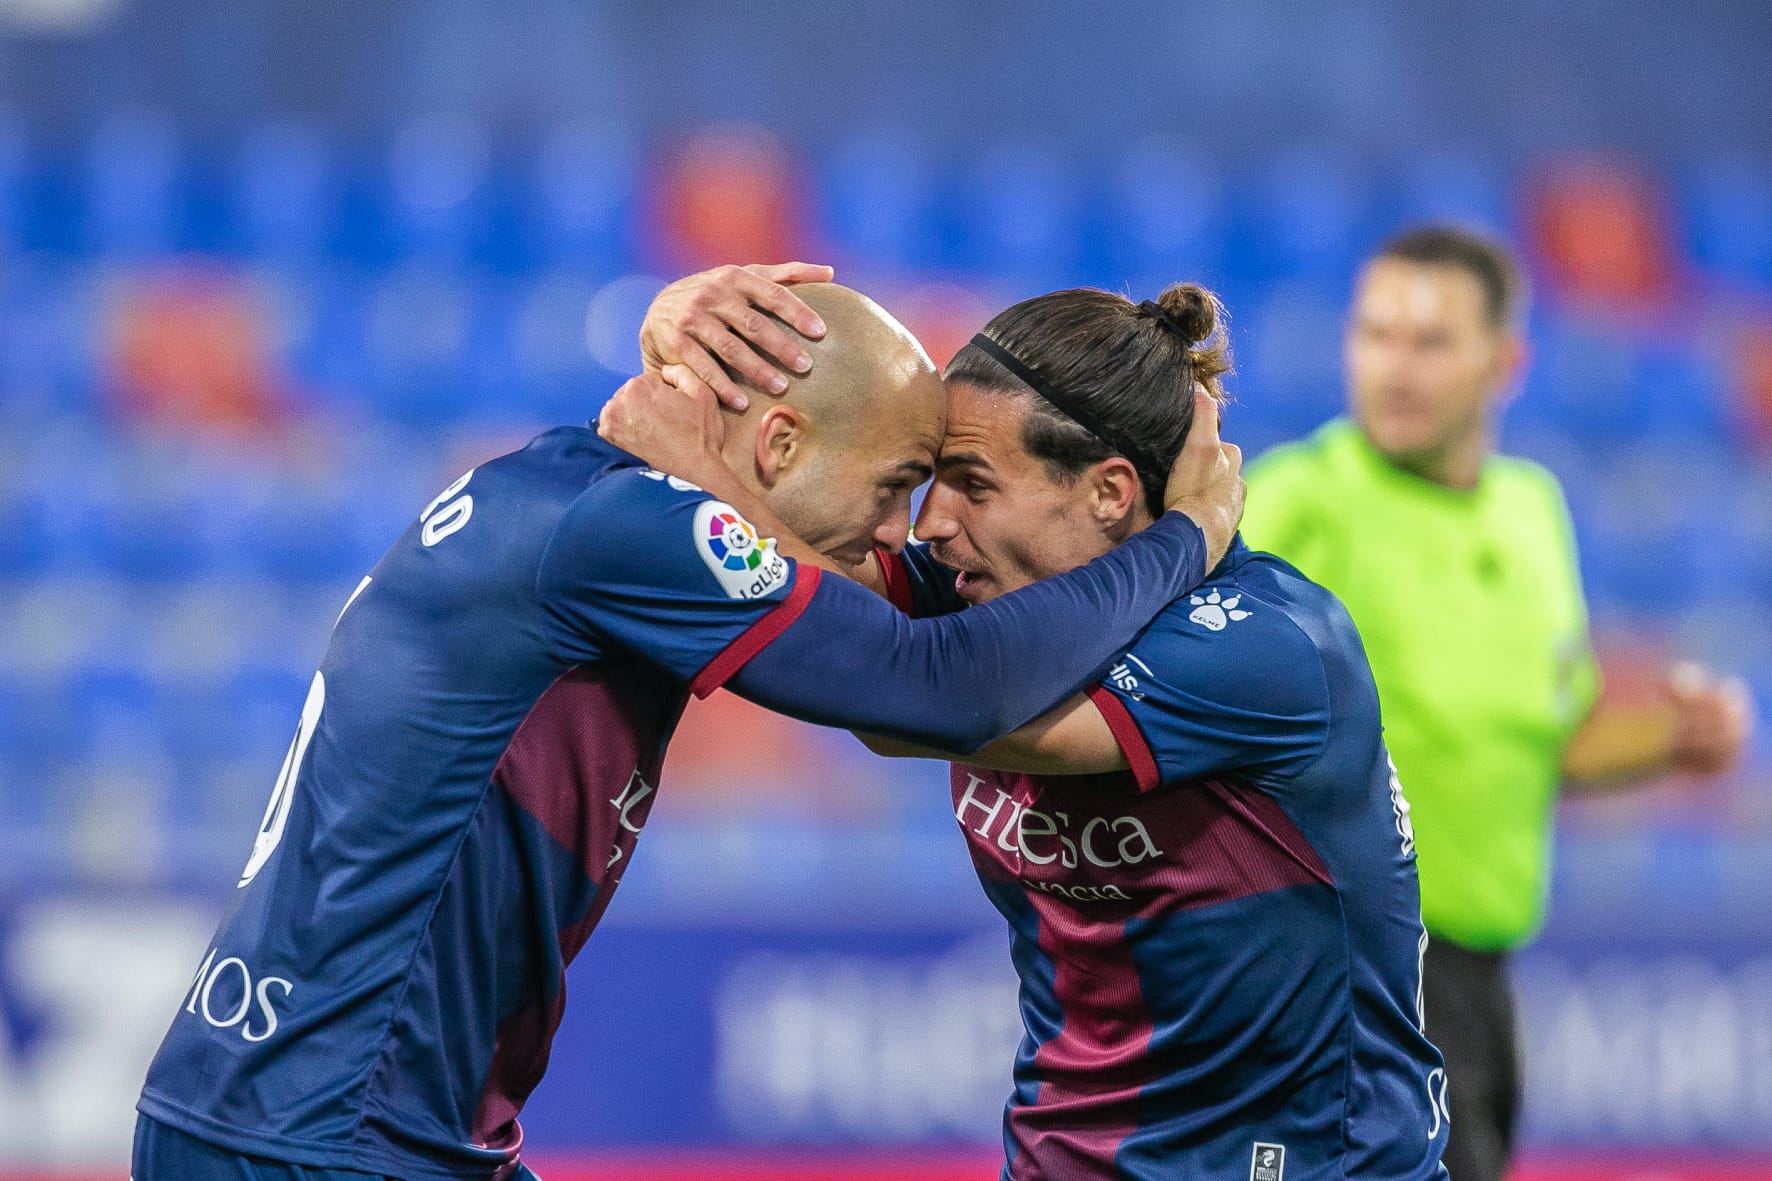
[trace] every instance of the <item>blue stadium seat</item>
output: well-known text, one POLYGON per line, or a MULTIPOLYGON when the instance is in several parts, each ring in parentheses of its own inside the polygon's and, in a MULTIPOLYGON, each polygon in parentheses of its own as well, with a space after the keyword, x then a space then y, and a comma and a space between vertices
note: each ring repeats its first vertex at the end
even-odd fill
POLYGON ((1151 140, 1135 145, 1121 155, 1108 173, 1102 201, 1109 262, 1132 283, 1133 290, 1143 298, 1178 280, 1190 279, 1211 284, 1219 280, 1226 229, 1226 204, 1223 183, 1218 165, 1198 146, 1169 140, 1151 140))
POLYGON ((1342 313, 1338 290, 1311 283, 1295 281, 1271 285, 1261 298, 1243 300, 1232 312, 1238 371, 1234 388, 1246 389, 1258 421, 1280 437, 1295 437, 1306 433, 1343 410, 1344 399, 1341 371, 1342 313))
POLYGON ((1714 160, 1695 170, 1683 183, 1685 217, 1692 255, 1701 266, 1716 276, 1742 283, 1772 284, 1772 157, 1742 156, 1732 160, 1714 160))
POLYGON ((366 310, 366 358, 369 364, 369 387, 363 390, 375 412, 389 421, 410 425, 432 425, 459 421, 472 410, 473 392, 464 370, 474 311, 472 290, 465 276, 457 271, 417 264, 390 272, 376 280, 366 310))
POLYGON ((312 128, 289 124, 273 124, 254 128, 242 144, 236 160, 233 181, 233 215, 242 245, 253 258, 285 266, 305 264, 322 257, 336 219, 336 177, 327 142, 312 128))
POLYGON ((1523 418, 1551 423, 1576 435, 1600 441, 1615 441, 1641 433, 1646 411, 1640 346, 1619 328, 1560 315, 1549 315, 1533 333, 1537 353, 1523 391, 1512 412, 1523 418))
POLYGON ((838 145, 822 169, 822 218, 824 231, 843 261, 877 269, 906 269, 935 264, 940 257, 943 232, 939 223, 935 173, 926 148, 911 135, 877 132, 848 138, 838 145))
POLYGON ((564 267, 593 281, 613 277, 633 267, 636 196, 639 172, 639 150, 630 137, 612 129, 568 126, 555 130, 544 143, 536 159, 531 191, 534 208, 533 222, 543 265, 564 267))
POLYGON ((87 411, 91 406, 101 333, 96 330, 102 319, 99 305, 101 296, 97 276, 82 265, 22 257, 0 269, 0 387, 8 404, 48 412, 87 411))
POLYGON ((100 125, 89 145, 85 166, 86 242, 91 248, 107 256, 136 259, 164 256, 174 248, 184 203, 178 135, 171 122, 149 113, 115 115, 100 125))
POLYGON ((0 116, 0 258, 18 248, 22 243, 28 200, 27 143, 22 128, 0 116))
POLYGON ((1281 153, 1260 175, 1240 218, 1235 241, 1255 265, 1272 277, 1298 277, 1340 287, 1347 285, 1364 251, 1370 246, 1375 231, 1363 176, 1340 154, 1308 146, 1281 153))
POLYGON ((393 244, 400 253, 443 262, 463 262, 471 253, 483 234, 490 169, 490 140, 483 128, 463 121, 429 118, 406 125, 396 136, 389 154, 387 186, 387 224, 393 244))
POLYGON ((1686 341, 1654 341, 1641 349, 1637 370, 1639 424, 1645 433, 1672 432, 1703 435, 1720 442, 1729 436, 1729 379, 1723 359, 1698 343, 1686 341))
POLYGON ((973 268, 1003 282, 1014 299, 1076 284, 1083 278, 1082 193, 1078 169, 1052 149, 1037 143, 1012 142, 994 145, 964 174, 959 191, 963 201, 961 223, 964 260, 973 268))
POLYGON ((1424 223, 1452 223, 1506 235, 1511 219, 1503 171, 1494 163, 1477 154, 1446 151, 1408 156, 1395 185, 1396 200, 1392 211, 1393 229, 1424 223))

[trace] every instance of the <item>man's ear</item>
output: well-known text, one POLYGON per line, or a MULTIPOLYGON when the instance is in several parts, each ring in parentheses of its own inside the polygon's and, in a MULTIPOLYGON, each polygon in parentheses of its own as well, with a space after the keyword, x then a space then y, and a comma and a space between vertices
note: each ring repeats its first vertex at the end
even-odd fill
POLYGON ((1098 523, 1106 532, 1115 530, 1130 518, 1141 495, 1141 484, 1133 464, 1123 457, 1114 456, 1096 465, 1085 477, 1088 481, 1088 508, 1098 523))
POLYGON ((805 444, 805 424, 803 416, 795 407, 779 404, 769 408, 762 417, 755 437, 754 458, 760 483, 765 488, 772 488, 784 473, 800 460, 805 444))
POLYGON ((1496 386, 1501 392, 1498 400, 1502 405, 1511 402, 1522 389, 1526 375, 1534 359, 1530 344, 1520 332, 1509 328, 1503 335, 1498 345, 1496 386))

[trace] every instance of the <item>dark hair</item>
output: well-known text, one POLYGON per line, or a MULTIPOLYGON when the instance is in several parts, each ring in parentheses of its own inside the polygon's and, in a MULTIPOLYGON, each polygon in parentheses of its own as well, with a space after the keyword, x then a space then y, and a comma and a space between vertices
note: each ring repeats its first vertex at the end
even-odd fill
POLYGON ((1449 225, 1427 225, 1406 230, 1387 241, 1374 258, 1392 258, 1427 265, 1452 267, 1464 271, 1476 281, 1484 297, 1486 319, 1493 328, 1517 322, 1523 316, 1528 294, 1526 281, 1511 252, 1501 243, 1479 232, 1449 225))
POLYGON ((1161 516, 1167 475, 1193 424, 1193 384, 1201 384, 1217 401, 1224 401, 1219 378, 1230 370, 1229 346, 1222 327, 1226 315, 1216 296, 1197 284, 1174 284, 1159 296, 1154 313, 1113 292, 1084 288, 1056 292, 1017 303, 989 321, 982 333, 1100 425, 1109 437, 1137 441, 1136 455, 1124 453, 1047 401, 975 343, 961 349, 947 367, 944 378, 990 391, 1030 396, 1035 406, 1023 422, 1022 445, 1057 480, 1069 483, 1091 466, 1120 453, 1135 464, 1151 513, 1161 516))

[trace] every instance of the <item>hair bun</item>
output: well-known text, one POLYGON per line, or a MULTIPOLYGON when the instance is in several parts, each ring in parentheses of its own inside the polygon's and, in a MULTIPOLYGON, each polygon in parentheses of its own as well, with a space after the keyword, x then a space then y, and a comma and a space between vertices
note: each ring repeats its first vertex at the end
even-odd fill
POLYGON ((1205 340, 1216 331, 1222 309, 1216 297, 1200 285, 1191 283, 1176 283, 1165 289, 1155 302, 1180 330, 1188 344, 1193 345, 1205 340))

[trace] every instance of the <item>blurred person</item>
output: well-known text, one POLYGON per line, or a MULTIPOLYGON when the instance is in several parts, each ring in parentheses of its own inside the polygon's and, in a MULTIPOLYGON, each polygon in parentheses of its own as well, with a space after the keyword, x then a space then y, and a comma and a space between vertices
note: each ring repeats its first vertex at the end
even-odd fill
MULTIPOLYGON (((1174 601, 1087 691, 1015 733, 954 761, 951 801, 986 894, 1009 923, 1025 1033, 1004 1118, 1005 1178, 1442 1178, 1444 1072, 1418 1018, 1422 930, 1408 809, 1381 739, 1377 694, 1352 623, 1332 595, 1281 561, 1236 543, 1205 583, 1174 601)), ((1229 365, 1215 298, 1198 286, 1178 285, 1142 305, 1099 290, 1062 291, 1021 302, 996 317, 947 366, 948 424, 911 547, 879 551, 862 575, 913 617, 964 615, 1129 543, 1158 518, 1163 474, 1175 454, 1216 423, 1219 376, 1229 365)), ((746 362, 728 335, 745 297, 705 275, 683 281, 651 309, 644 332, 650 355, 697 403, 655 385, 623 392, 603 412, 600 429, 657 465, 717 488, 726 482, 710 384, 695 378, 746 362), (724 365, 706 351, 709 339, 727 347, 724 365)), ((954 758, 938 745, 863 734, 872 750, 895 756, 954 758)), ((1079 638, 1096 625, 1084 614, 1062 625, 1079 638)))
POLYGON ((1515 262, 1501 245, 1459 229, 1429 227, 1403 232, 1368 261, 1357 281, 1344 345, 1349 417, 1331 422, 1304 441, 1276 448, 1251 467, 1244 534, 1334 591, 1346 605, 1364 640, 1383 703, 1386 737, 1414 807, 1424 921, 1431 936, 1424 985, 1428 1033, 1446 1057, 1454 1129, 1445 1163, 1457 1181, 1495 1181, 1504 1175, 1513 1147, 1520 1091, 1515 1005, 1508 978, 1508 954, 1531 939, 1544 912, 1554 808, 1560 782, 1576 791, 1611 790, 1673 772, 1716 773, 1734 765, 1747 740, 1752 719, 1744 685, 1689 664, 1669 671, 1666 705, 1657 710, 1594 708, 1598 686, 1569 516, 1556 478, 1535 464, 1494 453, 1498 420, 1525 367, 1524 286, 1515 262))
MULTIPOLYGON (((805 348, 818 367, 780 399, 733 416, 726 454, 743 476, 729 503, 644 466, 585 427, 560 427, 461 476, 430 504, 343 605, 237 890, 151 1068, 139 1103, 134 1180, 525 1177, 519 1111, 543 1073, 564 1005, 564 971, 608 906, 654 801, 665 746, 689 696, 722 686, 789 715, 970 749, 1027 721, 1082 686, 1160 610, 1198 582, 1230 544, 1240 501, 1236 456, 1209 431, 1176 459, 1161 506, 1186 508, 1200 523, 1173 512, 1099 562, 1004 601, 996 612, 915 623, 852 581, 820 573, 906 539, 910 492, 929 474, 943 430, 944 390, 925 353, 897 322, 856 292, 826 283, 772 306, 790 323, 829 335, 805 348), (791 522, 802 543, 761 537, 738 505, 791 522), (1078 616, 1092 620, 1086 635, 1061 627, 1078 616)), ((829 274, 788 266, 777 277, 829 274)))

